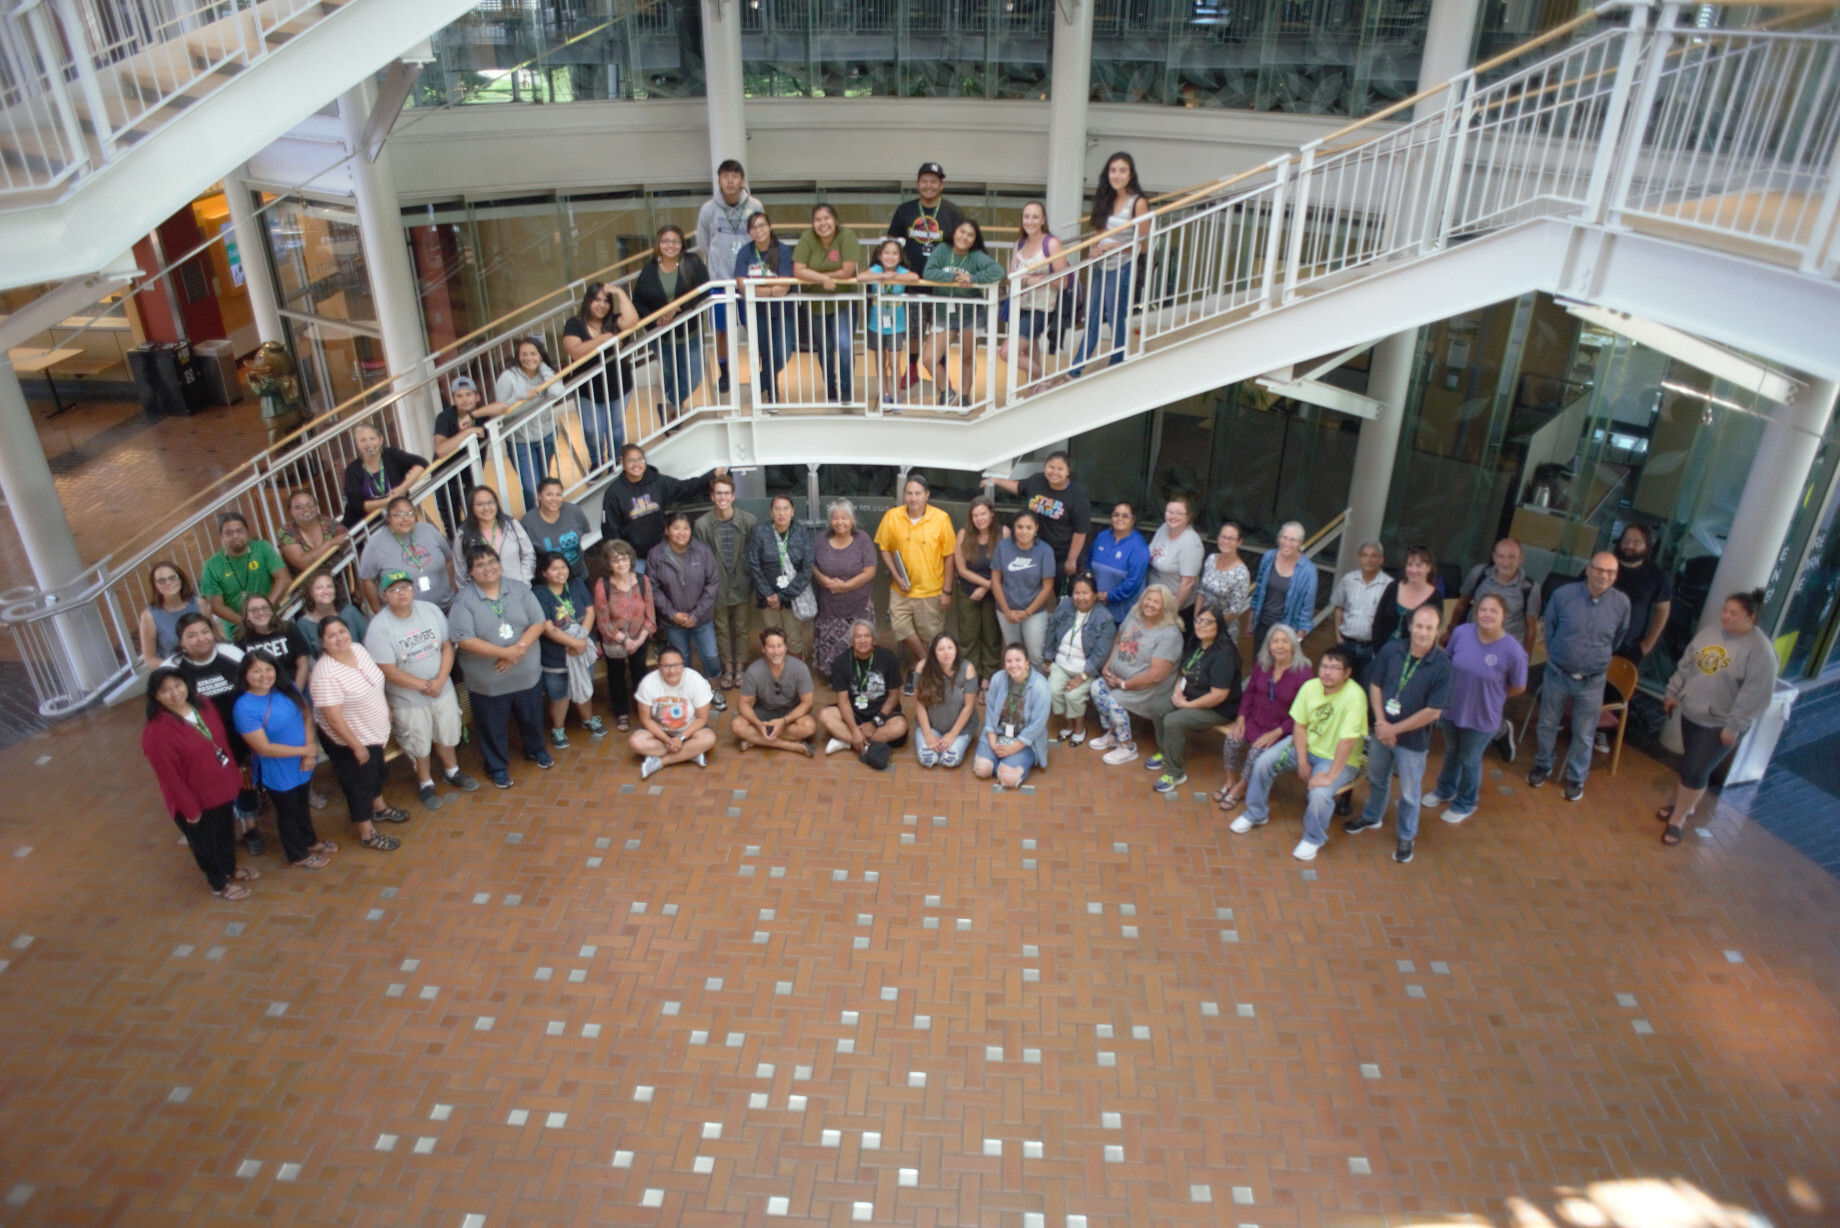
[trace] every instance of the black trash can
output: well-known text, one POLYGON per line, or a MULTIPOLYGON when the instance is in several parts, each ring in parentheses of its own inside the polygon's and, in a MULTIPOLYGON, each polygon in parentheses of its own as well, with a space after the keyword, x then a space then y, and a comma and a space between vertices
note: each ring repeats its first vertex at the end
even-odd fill
POLYGON ((134 347, 128 353, 128 362, 140 404, 144 412, 166 416, 184 415, 189 412, 179 379, 177 363, 164 344, 149 343, 134 347))

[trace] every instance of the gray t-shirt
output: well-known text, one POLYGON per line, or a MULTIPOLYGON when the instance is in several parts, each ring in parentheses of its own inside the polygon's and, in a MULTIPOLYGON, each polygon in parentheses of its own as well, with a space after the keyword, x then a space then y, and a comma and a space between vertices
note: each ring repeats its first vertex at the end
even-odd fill
POLYGON ((1182 536, 1172 541, 1167 524, 1159 526, 1151 541, 1149 551, 1150 582, 1165 585, 1173 593, 1179 594, 1183 577, 1196 577, 1200 575, 1205 556, 1205 547, 1198 533, 1191 527, 1184 530, 1182 536))
POLYGON ((565 501, 560 507, 558 519, 554 524, 544 521, 539 510, 533 509, 520 519, 520 524, 525 530, 538 554, 552 551, 562 553, 568 561, 573 575, 576 579, 586 579, 587 569, 581 545, 582 539, 591 530, 587 515, 577 505, 565 501))
POLYGON ((755 715, 763 720, 773 720, 782 717, 796 708, 802 697, 814 691, 813 679, 808 667, 801 659, 787 655, 779 678, 775 678, 769 663, 764 657, 756 660, 744 672, 741 684, 741 694, 755 699, 755 715))
MULTIPOLYGON (((439 670, 443 647, 449 635, 449 621, 431 601, 414 601, 408 618, 399 618, 387 607, 371 619, 364 642, 365 649, 376 664, 393 666, 414 677, 424 680, 433 679, 439 670)), ((416 708, 432 705, 435 699, 418 690, 412 690, 388 683, 385 690, 393 706, 416 708)), ((447 691, 452 691, 451 676, 447 682, 447 691)))
POLYGON ((1149 669, 1153 661, 1159 659, 1175 662, 1181 658, 1182 636, 1179 623, 1153 628, 1147 626, 1134 615, 1127 617, 1116 638, 1111 668, 1120 678, 1129 679, 1149 669))
MULTIPOLYGON (((547 621, 531 589, 519 581, 502 577, 497 601, 488 600, 474 584, 468 584, 457 594, 448 615, 450 638, 457 644, 476 637, 498 647, 508 647, 518 641, 530 627, 547 621)), ((464 680, 470 692, 490 696, 514 694, 538 686, 541 676, 541 654, 534 643, 521 661, 502 673, 495 669, 497 660, 460 649, 458 656, 464 680)))
POLYGON ((372 536, 366 544, 359 561, 359 578, 378 583, 383 572, 399 570, 407 572, 415 582, 417 602, 429 602, 444 608, 451 602, 453 591, 448 572, 449 544, 432 526, 424 522, 417 522, 408 538, 403 540, 386 528, 372 536))
MULTIPOLYGON (((975 701, 979 688, 975 672, 969 669, 967 663, 960 661, 954 677, 948 679, 939 703, 927 706, 925 710, 928 725, 936 735, 944 735, 951 731, 965 705, 967 695, 975 701)), ((965 730, 973 729, 973 721, 967 721, 965 730)))

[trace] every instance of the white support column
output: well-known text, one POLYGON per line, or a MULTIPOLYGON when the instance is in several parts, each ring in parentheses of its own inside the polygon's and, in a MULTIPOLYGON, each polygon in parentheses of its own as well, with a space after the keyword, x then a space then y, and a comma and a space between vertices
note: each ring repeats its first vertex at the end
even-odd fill
POLYGON ((1356 556, 1361 542, 1380 539, 1400 437, 1404 407, 1409 397, 1418 330, 1408 330, 1388 336, 1374 346, 1366 396, 1381 403, 1379 416, 1361 425, 1348 497, 1349 516, 1338 553, 1337 575, 1356 565, 1356 556))
POLYGON ((1088 113, 1091 87, 1092 31, 1092 0, 1059 0, 1054 7, 1046 202, 1049 229, 1064 240, 1071 240, 1079 233, 1084 212, 1084 167, 1086 158, 1088 113))
POLYGON ((1470 66, 1480 8, 1479 0, 1433 0, 1428 17, 1425 41, 1420 62, 1418 89, 1425 89, 1453 78, 1470 66))
MULTIPOLYGON (((427 349, 394 176, 390 146, 386 140, 373 163, 360 154, 349 161, 365 258, 387 364, 400 390, 422 379, 427 349)), ((398 403, 397 415, 404 447, 425 456, 432 453, 432 419, 437 409, 431 398, 414 397, 398 403)), ((358 149, 374 100, 374 85, 367 79, 340 96, 339 105, 346 132, 346 149, 358 149)))
POLYGON ((83 572, 83 564, 18 377, 4 352, 0 352, 0 487, 31 566, 37 587, 46 591, 73 580, 83 572))
POLYGON ((1805 485, 1820 448, 1820 435, 1828 428, 1836 404, 1836 382, 1817 379, 1798 395, 1795 404, 1777 404, 1752 462, 1712 583, 1700 627, 1716 623, 1725 597, 1734 593, 1767 587, 1778 564, 1801 501, 1805 485))
POLYGON ((240 169, 223 177, 222 184, 232 222, 258 337, 261 342, 286 342, 286 336, 279 311, 279 298, 268 260, 263 221, 255 213, 251 200, 251 191, 240 169))
POLYGON ((741 0, 700 0, 701 6, 712 185, 716 166, 732 157, 746 165, 747 135, 744 113, 741 0))

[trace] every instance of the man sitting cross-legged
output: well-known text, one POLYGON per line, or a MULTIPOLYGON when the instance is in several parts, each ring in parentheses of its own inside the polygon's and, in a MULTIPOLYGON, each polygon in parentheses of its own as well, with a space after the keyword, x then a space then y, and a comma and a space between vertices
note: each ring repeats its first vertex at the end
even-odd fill
POLYGON ((814 682, 808 667, 798 658, 789 656, 784 631, 772 626, 760 633, 763 657, 753 662, 741 675, 739 709, 730 723, 743 752, 754 746, 813 754, 808 741, 817 731, 817 722, 812 715, 814 682))
POLYGON ((830 682, 837 694, 837 703, 818 712, 820 722, 829 737, 826 754, 848 749, 877 768, 887 767, 889 749, 904 744, 909 729, 900 709, 902 679, 898 660, 890 650, 877 645, 874 623, 862 618, 851 627, 850 652, 839 656, 832 669, 830 682), (865 754, 878 743, 884 748, 872 757, 865 754))

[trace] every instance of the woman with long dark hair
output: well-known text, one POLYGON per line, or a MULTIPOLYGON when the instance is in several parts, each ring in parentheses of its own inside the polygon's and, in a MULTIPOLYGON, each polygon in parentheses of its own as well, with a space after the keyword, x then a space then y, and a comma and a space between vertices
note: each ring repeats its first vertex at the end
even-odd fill
POLYGON ((819 299, 810 306, 813 335, 826 378, 826 398, 848 404, 853 398, 854 358, 854 303, 833 300, 842 291, 837 279, 855 279, 859 262, 859 242, 855 233, 841 226, 834 206, 821 202, 812 208, 810 229, 799 239, 793 254, 794 277, 808 284, 802 293, 819 299))
POLYGON ((258 871, 237 868, 233 811, 240 786, 240 775, 229 748, 229 736, 213 704, 201 702, 189 678, 176 667, 161 666, 148 676, 146 696, 146 722, 142 739, 143 751, 159 783, 164 805, 182 833, 213 893, 227 900, 248 899, 250 891, 239 883, 260 878, 258 871))
MULTIPOLYGON (((937 303, 926 311, 928 335, 922 347, 922 364, 932 376, 937 401, 941 406, 956 407, 977 400, 974 387, 976 333, 987 325, 985 309, 976 303, 942 309, 937 303), (960 351, 958 390, 952 390, 946 370, 949 351, 955 337, 960 351)), ((924 292, 955 298, 982 298, 980 287, 1003 280, 1003 268, 988 254, 979 224, 967 218, 956 227, 947 243, 939 245, 930 256, 923 277, 927 283, 943 283, 951 288, 926 287, 924 292)))
POLYGON ((556 456, 554 421, 540 416, 540 400, 555 400, 561 396, 562 381, 554 380, 555 368, 540 337, 528 336, 515 342, 515 365, 502 369, 495 383, 495 398, 506 405, 506 416, 523 416, 530 420, 505 432, 519 478, 525 511, 536 506, 536 484, 549 473, 556 456))
POLYGON ((1149 212, 1132 155, 1121 151, 1109 157, 1095 189, 1090 223, 1093 233, 1105 236, 1093 246, 1091 254, 1099 269, 1090 281, 1085 334, 1074 358, 1070 375, 1080 377, 1086 356, 1097 348, 1100 326, 1109 321, 1113 354, 1108 365, 1116 365, 1124 358, 1137 258, 1145 251, 1150 222, 1132 225, 1135 219, 1146 219, 1149 212))
POLYGON ((764 210, 748 218, 749 242, 738 251, 732 274, 735 279, 771 280, 777 283, 754 288, 755 308, 748 322, 749 341, 758 365, 759 377, 755 392, 756 401, 770 414, 776 413, 778 373, 784 366, 797 330, 792 316, 785 304, 759 301, 785 298, 792 288, 781 280, 793 277, 792 249, 774 237, 772 222, 764 210))
MULTIPOLYGON (((589 468, 595 470, 616 457, 625 440, 624 410, 633 390, 631 362, 607 358, 603 370, 580 386, 581 421, 589 468)), ((561 342, 567 363, 571 365, 614 343, 621 332, 635 328, 641 318, 624 290, 610 283, 591 281, 586 286, 579 313, 566 321, 561 342)))
POLYGON ((252 653, 262 653, 281 668, 283 678, 291 680, 297 688, 305 685, 313 655, 304 637, 295 624, 282 621, 266 596, 252 593, 245 603, 244 620, 235 643, 246 657, 252 653))
MULTIPOLYGON (((490 548, 500 557, 504 575, 528 584, 533 583, 536 564, 536 552, 527 532, 517 520, 504 515, 496 491, 489 486, 478 485, 468 492, 468 514, 455 534, 453 558, 465 561, 473 548, 482 545, 490 548)), ((464 585, 466 576, 457 576, 460 586, 464 585)))
POLYGON ((711 276, 701 257, 685 251, 683 230, 668 223, 657 231, 653 259, 643 267, 634 285, 633 303, 642 319, 664 311, 654 322, 653 355, 663 368, 664 420, 673 418, 687 405, 702 382, 704 365, 700 322, 693 321, 678 329, 668 329, 680 313, 695 311, 695 302, 672 308, 670 304, 707 284, 711 276))
POLYGON ((277 828, 285 858, 292 867, 313 870, 323 869, 338 846, 318 839, 310 814, 310 782, 319 753, 317 733, 308 702, 293 682, 266 655, 255 651, 245 656, 239 667, 237 697, 233 711, 235 728, 252 750, 252 776, 266 791, 275 808, 277 828))
POLYGON ((160 559, 149 570, 149 584, 154 596, 154 603, 143 609, 139 618, 139 638, 144 662, 150 669, 156 667, 179 650, 178 620, 185 615, 203 613, 197 592, 188 576, 176 564, 160 559))

